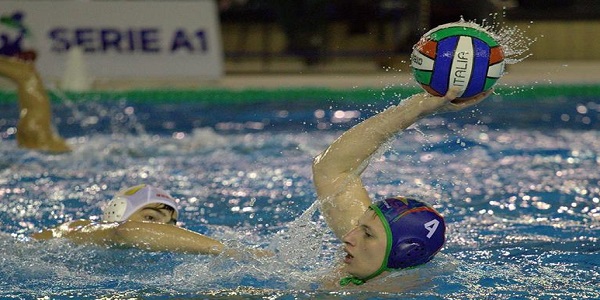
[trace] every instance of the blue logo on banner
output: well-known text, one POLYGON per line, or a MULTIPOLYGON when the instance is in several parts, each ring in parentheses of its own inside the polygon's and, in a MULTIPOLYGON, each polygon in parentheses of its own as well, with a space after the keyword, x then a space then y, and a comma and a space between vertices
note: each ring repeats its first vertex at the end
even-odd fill
MULTIPOLYGON (((131 27, 127 28, 109 27, 89 27, 58 27, 50 28, 47 32, 48 41, 50 45, 50 51, 57 53, 67 53, 71 47, 79 47, 86 53, 107 53, 128 54, 132 53, 149 54, 164 52, 172 53, 203 54, 208 52, 209 48, 206 31, 202 29, 177 28, 172 32, 166 32, 158 27, 131 27)), ((9 15, 0 15, 0 55, 9 56, 17 56, 23 53, 23 40, 30 35, 30 31, 23 21, 25 13, 20 10, 9 15)))
POLYGON ((23 24, 24 13, 20 12, 16 12, 9 16, 4 15, 0 16, 0 24, 2 25, 0 33, 0 55, 9 56, 15 56, 23 51, 22 46, 24 38, 29 35, 29 31, 27 27, 23 24), (10 30, 3 30, 8 29, 10 30))

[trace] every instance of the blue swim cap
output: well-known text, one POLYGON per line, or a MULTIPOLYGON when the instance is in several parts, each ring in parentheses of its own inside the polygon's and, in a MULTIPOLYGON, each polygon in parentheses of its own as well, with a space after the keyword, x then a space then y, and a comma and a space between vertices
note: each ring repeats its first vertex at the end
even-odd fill
POLYGON ((377 214, 382 221, 386 230, 388 241, 386 256, 387 260, 386 267, 393 269, 401 269, 420 265, 430 261, 442 247, 445 241, 445 222, 443 218, 435 209, 423 202, 414 199, 401 197, 389 198, 375 203, 370 206, 377 214))
POLYGON ((341 280, 340 285, 346 285, 351 282, 358 285, 377 276, 386 270, 401 269, 418 266, 431 260, 442 247, 445 241, 445 222, 443 218, 435 209, 423 202, 411 198, 395 197, 376 202, 369 206, 380 218, 386 231, 387 239, 386 255, 381 267, 374 273, 364 278, 348 277, 341 280))

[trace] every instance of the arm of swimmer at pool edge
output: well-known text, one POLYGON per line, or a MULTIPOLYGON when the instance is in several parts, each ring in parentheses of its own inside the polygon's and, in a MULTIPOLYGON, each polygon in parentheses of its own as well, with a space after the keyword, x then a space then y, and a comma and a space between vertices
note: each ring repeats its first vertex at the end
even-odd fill
POLYGON ((361 122, 344 133, 325 150, 314 159, 313 166, 313 179, 317 194, 322 207, 322 212, 328 224, 335 234, 340 239, 356 226, 356 222, 372 202, 362 182, 360 176, 366 167, 370 158, 384 144, 396 134, 405 129, 420 119, 434 113, 457 111, 476 104, 490 95, 492 91, 485 92, 471 98, 452 102, 458 93, 458 89, 452 89, 443 97, 435 97, 425 93, 417 94, 402 101, 399 105, 390 107, 382 112, 361 122))
POLYGON ((52 113, 49 98, 45 89, 32 61, 25 61, 18 58, 0 56, 0 75, 12 80, 17 86, 20 116, 17 126, 17 132, 16 136, 18 147, 33 149, 55 153, 67 152, 71 150, 65 141, 54 129, 52 125, 52 113))

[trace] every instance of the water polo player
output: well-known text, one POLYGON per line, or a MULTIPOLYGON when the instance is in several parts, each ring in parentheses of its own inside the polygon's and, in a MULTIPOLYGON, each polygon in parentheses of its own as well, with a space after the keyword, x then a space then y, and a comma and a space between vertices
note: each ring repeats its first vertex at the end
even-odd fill
MULTIPOLYGON (((360 177, 372 155, 393 136, 418 120, 433 113, 461 110, 482 101, 491 91, 480 94, 472 98, 456 100, 457 90, 452 88, 445 97, 437 97, 424 93, 415 95, 351 128, 313 160, 313 177, 323 216, 334 233, 343 243, 347 254, 344 260, 344 270, 347 275, 338 282, 343 286, 351 283, 360 285, 394 270, 407 268, 426 263, 440 250, 444 243, 445 227, 444 219, 433 208, 421 201, 402 197, 391 198, 372 203, 360 177)), ((236 255, 241 252, 248 251, 256 256, 272 256, 271 252, 258 249, 227 249, 220 241, 173 225, 178 213, 172 199, 165 191, 147 186, 139 186, 120 193, 105 209, 102 223, 96 223, 85 220, 74 221, 33 235, 37 239, 64 237, 78 243, 90 243, 107 246, 134 247, 151 251, 173 251, 187 253, 236 255)))
POLYGON ((425 93, 415 95, 356 125, 343 134, 315 159, 313 165, 313 178, 323 215, 327 223, 334 233, 344 244, 345 257, 343 271, 348 274, 338 282, 343 286, 351 283, 360 285, 387 272, 416 266, 430 261, 442 247, 445 239, 445 225, 443 217, 430 206, 418 200, 401 197, 391 198, 376 202, 372 202, 362 182, 360 175, 365 169, 372 155, 396 134, 420 119, 431 114, 445 112, 458 111, 478 103, 488 96, 492 91, 485 92, 468 99, 455 99, 461 91, 452 87, 445 97, 435 97, 425 93))
POLYGON ((177 204, 171 195, 162 189, 146 185, 140 185, 122 190, 104 207, 103 212, 102 220, 106 222, 122 222, 128 220, 151 222, 170 224, 176 224, 176 220, 178 215, 177 204))
POLYGON ((31 235, 36 239, 66 238, 78 244, 93 244, 110 247, 134 247, 151 251, 174 251, 201 254, 220 254, 225 247, 221 242, 195 232, 175 226, 178 215, 177 205, 173 197, 162 189, 147 185, 139 185, 121 191, 103 208, 102 222, 93 222, 89 220, 77 220, 66 223, 52 229, 46 230, 31 235))

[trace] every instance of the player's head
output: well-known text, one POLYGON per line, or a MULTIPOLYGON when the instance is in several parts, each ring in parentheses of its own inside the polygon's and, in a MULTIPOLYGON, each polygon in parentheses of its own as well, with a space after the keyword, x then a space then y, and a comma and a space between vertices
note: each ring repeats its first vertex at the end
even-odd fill
POLYGON ((423 264, 431 260, 442 247, 445 240, 445 223, 443 217, 434 209, 423 202, 413 199, 401 197, 395 197, 373 203, 368 211, 359 219, 358 227, 344 237, 344 241, 348 254, 345 259, 347 271, 352 275, 351 282, 360 283, 375 277, 385 271, 408 268, 423 264))
POLYGON ((173 197, 168 193, 162 189, 143 184, 136 186, 127 188, 117 193, 113 199, 103 208, 103 221, 112 222, 120 222, 128 220, 161 223, 168 223, 175 224, 178 216, 178 212, 176 203, 173 197))

